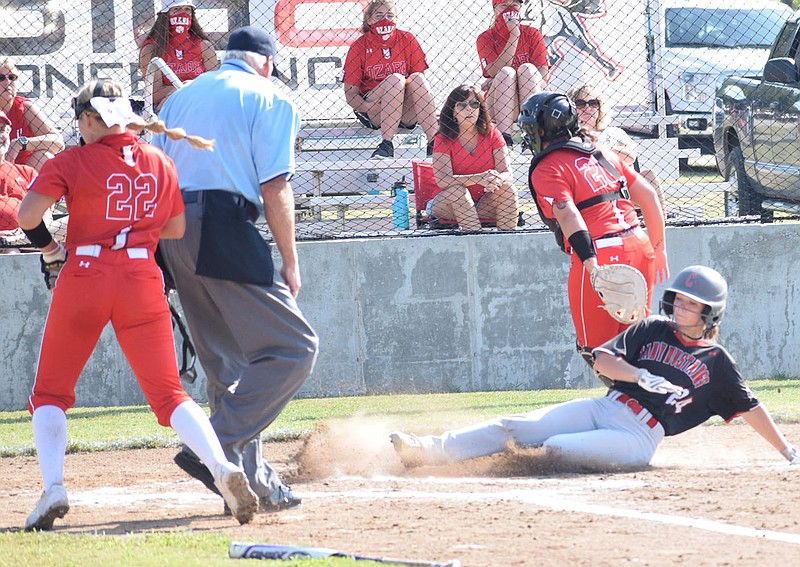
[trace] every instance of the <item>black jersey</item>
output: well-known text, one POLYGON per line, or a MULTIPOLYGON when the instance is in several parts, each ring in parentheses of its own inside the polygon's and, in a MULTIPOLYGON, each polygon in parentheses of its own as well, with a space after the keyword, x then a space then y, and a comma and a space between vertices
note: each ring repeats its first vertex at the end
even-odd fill
POLYGON ((733 358, 721 345, 709 340, 684 343, 675 332, 673 323, 663 316, 652 316, 628 328, 625 332, 596 349, 624 358, 626 362, 660 376, 687 390, 681 398, 673 394, 658 394, 646 391, 637 384, 625 382, 616 382, 613 388, 634 398, 661 423, 667 436, 675 435, 700 425, 714 415, 720 415, 726 422, 760 404, 745 383, 733 358))

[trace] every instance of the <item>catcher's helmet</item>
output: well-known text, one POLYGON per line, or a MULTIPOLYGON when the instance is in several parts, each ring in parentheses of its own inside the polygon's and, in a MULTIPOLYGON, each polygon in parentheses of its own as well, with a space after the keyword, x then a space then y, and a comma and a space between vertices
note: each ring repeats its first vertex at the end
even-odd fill
POLYGON ((720 273, 708 267, 700 265, 695 265, 683 269, 674 279, 673 284, 664 291, 660 304, 660 309, 668 316, 672 316, 676 293, 680 293, 705 305, 702 315, 707 331, 719 325, 725 311, 727 295, 727 283, 720 273))
POLYGON ((542 143, 547 142, 560 138, 569 138, 576 135, 579 129, 577 113, 572 101, 564 94, 545 91, 533 94, 523 103, 517 123, 522 131, 526 146, 531 148, 534 154, 539 153, 542 149, 542 143))

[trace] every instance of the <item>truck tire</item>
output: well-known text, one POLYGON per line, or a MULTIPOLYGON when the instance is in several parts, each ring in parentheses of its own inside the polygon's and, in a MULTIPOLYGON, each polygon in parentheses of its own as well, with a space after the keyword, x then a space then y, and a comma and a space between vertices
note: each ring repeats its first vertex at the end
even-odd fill
POLYGON ((744 166, 744 160, 741 148, 737 146, 731 149, 728 159, 730 164, 730 180, 736 189, 735 193, 730 193, 725 201, 726 216, 741 216, 758 215, 762 214, 761 205, 761 200, 754 191, 749 179, 746 174, 744 166))

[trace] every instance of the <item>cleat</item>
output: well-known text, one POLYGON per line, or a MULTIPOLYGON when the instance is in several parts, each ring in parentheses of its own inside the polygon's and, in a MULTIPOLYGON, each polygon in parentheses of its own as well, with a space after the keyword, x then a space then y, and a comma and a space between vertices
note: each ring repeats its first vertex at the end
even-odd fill
POLYGON ((55 484, 48 490, 43 492, 35 508, 27 518, 24 529, 25 531, 42 530, 51 530, 55 519, 64 517, 70 508, 66 491, 62 484, 55 484))
POLYGON ((215 484, 232 514, 240 524, 245 524, 251 521, 258 507, 258 497, 250 488, 245 473, 240 469, 228 463, 219 466, 219 476, 215 484))
POLYGON ((425 449, 417 436, 400 432, 395 432, 390 434, 390 440, 399 456, 403 464, 407 468, 412 468, 428 464, 430 460, 427 455, 425 449))

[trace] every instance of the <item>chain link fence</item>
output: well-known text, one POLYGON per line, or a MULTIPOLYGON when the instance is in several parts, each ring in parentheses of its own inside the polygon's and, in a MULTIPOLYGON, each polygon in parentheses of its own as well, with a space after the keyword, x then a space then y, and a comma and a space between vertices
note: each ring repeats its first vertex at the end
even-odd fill
MULTIPOLYGON (((639 168, 653 170, 663 191, 668 225, 730 221, 737 212, 737 186, 720 175, 712 144, 715 88, 729 74, 760 74, 772 42, 792 10, 777 1, 718 3, 668 0, 528 0, 519 8, 521 23, 541 31, 549 69, 546 90, 565 92, 578 84, 592 84, 613 126, 622 127, 636 142, 639 168)), ((297 237, 301 239, 430 234, 454 228, 453 224, 433 228, 419 208, 419 179, 426 169, 429 132, 423 131, 423 118, 392 135, 393 157, 372 158, 386 131, 368 127, 358 119, 344 92, 343 73, 350 46, 361 37, 367 0, 194 0, 194 16, 220 56, 231 30, 252 23, 273 32, 278 44, 276 84, 296 101, 304 120, 297 142, 297 173, 292 183, 296 198, 297 237)), ((28 98, 44 121, 26 130, 13 123, 5 151, 16 156, 21 135, 32 149, 48 129, 60 133, 67 148, 79 142, 70 102, 77 87, 95 76, 119 81, 145 114, 153 111, 139 64, 139 50, 155 21, 162 0, 0 0, 0 106, 9 113, 14 95, 28 98)), ((398 29, 412 33, 426 56, 425 85, 437 114, 454 87, 463 84, 483 86, 485 80, 476 46, 477 37, 495 24, 495 9, 492 0, 398 0, 390 5, 398 29)), ((526 187, 530 152, 522 151, 521 136, 513 125, 506 132, 512 144, 509 159, 519 203, 519 230, 539 230, 543 227, 526 187)), ((25 188, 6 166, 0 192, 0 243, 7 249, 27 244, 15 224, 15 212, 25 188)), ((51 229, 63 238, 68 211, 59 203, 52 214, 51 229)), ((375 78, 400 69, 394 68, 374 71, 375 78)), ((164 59, 180 59, 184 54, 176 52, 164 59)), ((223 113, 208 120, 225 120, 223 113)))

